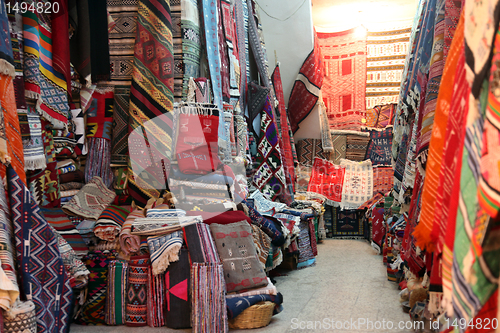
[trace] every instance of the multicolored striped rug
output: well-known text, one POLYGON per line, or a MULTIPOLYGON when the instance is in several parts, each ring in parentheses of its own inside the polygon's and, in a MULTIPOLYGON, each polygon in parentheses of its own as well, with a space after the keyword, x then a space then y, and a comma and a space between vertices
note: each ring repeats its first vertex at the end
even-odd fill
POLYGON ((406 56, 408 52, 411 27, 398 28, 388 29, 384 31, 371 31, 367 32, 367 61, 366 65, 367 69, 366 88, 366 109, 371 109, 379 105, 384 105, 392 103, 397 103, 399 98, 399 93, 406 56))

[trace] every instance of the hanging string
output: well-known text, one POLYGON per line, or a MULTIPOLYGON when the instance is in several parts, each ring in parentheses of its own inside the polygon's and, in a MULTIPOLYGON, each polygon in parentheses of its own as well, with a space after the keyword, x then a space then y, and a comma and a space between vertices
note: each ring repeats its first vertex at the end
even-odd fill
POLYGON ((267 12, 264 10, 263 6, 260 5, 258 1, 255 1, 259 7, 260 11, 264 12, 266 15, 276 20, 281 21, 283 22, 288 20, 296 14, 301 7, 305 4, 307 0, 304 0, 293 12, 293 13, 284 19, 281 19, 271 15, 267 12))

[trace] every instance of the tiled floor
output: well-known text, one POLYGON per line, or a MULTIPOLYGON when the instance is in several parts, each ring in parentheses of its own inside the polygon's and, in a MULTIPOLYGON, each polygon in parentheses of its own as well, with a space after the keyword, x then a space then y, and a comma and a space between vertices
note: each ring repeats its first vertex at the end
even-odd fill
MULTIPOLYGON (((364 332, 399 333, 412 331, 398 328, 400 323, 405 324, 409 321, 409 316, 403 312, 399 303, 397 285, 387 280, 381 256, 377 255, 368 243, 364 241, 329 239, 318 245, 318 254, 316 266, 290 272, 287 276, 277 277, 277 287, 284 297, 284 311, 274 317, 268 327, 247 331, 232 331, 253 333, 268 332, 340 332, 347 333, 364 332)), ((153 329, 148 327, 134 328, 122 326, 115 327, 71 325, 71 333, 181 332, 190 332, 190 330, 171 330, 164 328, 153 329)))

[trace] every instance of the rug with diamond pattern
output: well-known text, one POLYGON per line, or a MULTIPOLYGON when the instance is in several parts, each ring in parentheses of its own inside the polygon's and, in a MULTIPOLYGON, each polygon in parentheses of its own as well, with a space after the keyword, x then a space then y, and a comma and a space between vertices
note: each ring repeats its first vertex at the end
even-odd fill
POLYGON ((37 332, 44 333, 64 333, 69 329, 70 315, 73 295, 68 275, 66 273, 55 235, 45 219, 27 187, 21 180, 12 167, 7 168, 10 205, 14 230, 17 255, 19 280, 22 292, 21 298, 32 300, 35 304, 37 328, 37 332))
POLYGON ((67 204, 63 206, 64 212, 69 215, 74 215, 93 220, 97 220, 106 207, 109 206, 116 196, 115 192, 108 189, 100 177, 96 176, 89 181, 67 204))
POLYGON ((126 308, 125 310, 126 314, 126 326, 147 326, 147 296, 148 272, 150 268, 149 255, 132 257, 129 263, 126 308))

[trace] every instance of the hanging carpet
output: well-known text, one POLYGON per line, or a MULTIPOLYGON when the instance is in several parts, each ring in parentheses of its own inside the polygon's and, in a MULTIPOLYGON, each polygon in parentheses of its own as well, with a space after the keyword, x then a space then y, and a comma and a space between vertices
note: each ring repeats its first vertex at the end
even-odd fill
POLYGON ((356 161, 360 162, 365 160, 366 153, 370 142, 370 137, 368 133, 349 131, 346 135, 346 160, 356 161))
POLYGON ((360 38, 358 31, 364 27, 357 28, 337 33, 318 33, 318 38, 319 44, 324 61, 324 86, 322 90, 323 100, 326 106, 331 129, 354 130, 359 130, 362 125, 361 119, 365 117, 366 63, 366 36, 360 38))
POLYGON ((261 112, 261 136, 258 145, 258 152, 256 160, 258 165, 257 170, 252 179, 254 185, 265 195, 272 200, 279 198, 283 202, 291 202, 290 193, 285 193, 286 181, 283 166, 281 160, 281 150, 279 144, 279 135, 269 98, 267 98, 265 105, 261 112))
POLYGON ((382 193, 384 194, 389 192, 393 188, 394 178, 394 171, 392 167, 388 166, 373 166, 373 191, 374 195, 377 193, 382 193))
POLYGON ((172 144, 172 118, 167 116, 173 109, 173 55, 170 10, 169 0, 161 3, 151 0, 138 0, 138 16, 132 85, 130 99, 129 144, 133 143, 129 151, 143 152, 142 155, 132 156, 129 163, 129 191, 137 204, 144 205, 150 197, 158 197, 165 184, 164 174, 158 174, 153 170, 148 170, 148 162, 152 163, 150 155, 160 151, 169 151, 172 144), (141 136, 144 127, 151 119, 155 119, 155 124, 150 126, 155 128, 149 129, 147 137, 141 136))
POLYGON ((315 33, 313 49, 302 65, 291 92, 288 104, 288 111, 290 118, 290 124, 292 132, 294 133, 298 130, 300 122, 304 120, 314 108, 318 100, 319 94, 323 84, 323 66, 324 66, 322 53, 318 39, 315 33))
POLYGON ((364 238, 364 227, 362 222, 362 218, 361 214, 358 210, 354 209, 355 210, 339 210, 337 218, 333 225, 333 238, 353 238, 357 239, 360 238, 364 238))
POLYGON ((367 69, 366 92, 366 110, 371 109, 379 105, 384 105, 398 102, 400 89, 406 56, 408 52, 411 27, 394 28, 383 31, 371 31, 367 32, 367 69))
POLYGON ((377 128, 384 128, 390 125, 394 125, 395 109, 397 104, 388 104, 386 105, 380 105, 370 108, 366 110, 366 124, 365 122, 366 127, 377 128))
POLYGON ((370 142, 367 149, 365 159, 370 159, 373 165, 391 165, 392 161, 392 146, 393 130, 392 126, 384 129, 367 129, 370 135, 370 142))
MULTIPOLYGON (((65 76, 54 68, 53 63, 53 52, 52 47, 53 41, 52 28, 50 24, 51 20, 47 13, 39 13, 36 11, 27 10, 23 15, 24 45, 24 73, 26 96, 37 100, 37 110, 57 128, 65 128, 68 122, 70 109, 69 108, 67 93, 68 88, 65 76)), ((27 1, 27 8, 35 8, 40 2, 33 0, 27 1)))
POLYGON ((340 165, 345 167, 345 174, 342 192, 342 201, 340 205, 342 209, 356 209, 368 200, 373 196, 373 170, 371 161, 368 160, 363 162, 355 162, 342 159, 340 165))
POLYGON ((329 160, 329 153, 324 152, 321 140, 317 139, 303 139, 297 142, 297 150, 298 160, 301 165, 306 166, 312 166, 315 158, 326 159, 324 160, 329 160))

